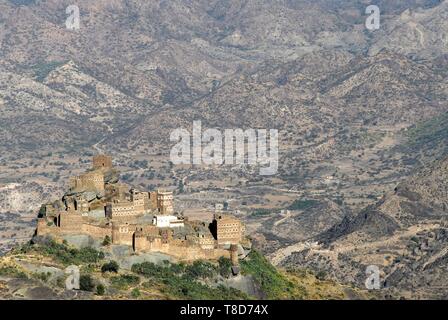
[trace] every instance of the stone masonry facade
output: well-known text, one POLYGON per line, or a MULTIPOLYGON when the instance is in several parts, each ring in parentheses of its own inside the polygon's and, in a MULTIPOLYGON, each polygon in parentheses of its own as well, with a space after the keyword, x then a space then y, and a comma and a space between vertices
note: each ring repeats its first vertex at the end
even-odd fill
POLYGON ((43 212, 38 218, 36 233, 37 236, 49 235, 57 239, 61 239, 66 235, 74 235, 83 234, 100 241, 108 237, 113 245, 129 245, 136 253, 143 252, 162 252, 184 260, 207 259, 216 259, 222 256, 230 257, 229 246, 238 244, 245 240, 244 235, 244 226, 240 220, 229 215, 215 214, 213 221, 209 223, 205 222, 191 221, 175 212, 173 202, 173 191, 161 190, 147 192, 137 190, 115 180, 106 180, 105 177, 110 177, 113 169, 111 157, 103 155, 93 157, 93 170, 73 178, 70 190, 63 198, 59 205, 47 204, 43 206, 43 212))

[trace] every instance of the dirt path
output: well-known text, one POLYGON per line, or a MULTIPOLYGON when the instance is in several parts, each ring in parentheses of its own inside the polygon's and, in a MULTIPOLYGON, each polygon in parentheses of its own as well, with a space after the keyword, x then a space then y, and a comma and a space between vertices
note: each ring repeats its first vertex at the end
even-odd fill
POLYGON ((288 210, 286 210, 286 212, 285 216, 278 220, 274 223, 274 226, 277 226, 286 220, 293 216, 293 214, 288 210))
POLYGON ((295 252, 299 252, 307 248, 305 244, 303 243, 296 243, 296 244, 288 246, 284 248, 278 250, 273 254, 269 257, 269 259, 273 265, 277 266, 278 265, 286 258, 295 252))

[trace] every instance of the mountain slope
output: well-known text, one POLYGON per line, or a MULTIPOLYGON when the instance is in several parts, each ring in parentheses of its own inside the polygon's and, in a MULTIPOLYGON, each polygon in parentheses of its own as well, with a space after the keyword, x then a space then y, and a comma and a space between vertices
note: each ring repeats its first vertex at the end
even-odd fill
POLYGON ((394 192, 385 195, 383 199, 376 204, 367 208, 354 217, 346 219, 315 239, 321 242, 320 246, 291 254, 281 265, 298 265, 325 269, 331 268, 334 276, 342 280, 356 283, 361 287, 366 278, 364 274, 366 267, 373 264, 380 267, 382 283, 387 292, 397 292, 404 297, 413 298, 447 298, 447 293, 445 288, 448 281, 445 262, 447 258, 448 214, 447 198, 448 186, 447 180, 448 168, 448 157, 423 169, 413 176, 398 185, 394 192))
POLYGON ((448 41, 446 35, 448 31, 446 21, 446 16, 448 12, 448 2, 444 1, 440 1, 440 3, 437 7, 424 9, 420 8, 409 8, 404 11, 397 17, 388 21, 380 31, 380 34, 369 49, 369 54, 374 55, 384 49, 384 48, 412 56, 428 58, 446 54, 448 41))
POLYGON ((0 259, 0 298, 5 299, 54 299, 61 300, 84 299, 114 299, 125 300, 166 299, 225 300, 262 298, 269 299, 358 299, 369 297, 365 292, 340 285, 332 281, 319 280, 312 273, 305 271, 293 271, 287 272, 275 268, 260 254, 254 251, 241 263, 242 274, 236 277, 231 276, 225 261, 216 262, 198 261, 191 263, 162 262, 158 263, 146 262, 134 264, 131 270, 123 269, 118 265, 106 273, 104 266, 108 266, 107 248, 100 248, 99 251, 92 248, 75 249, 47 240, 43 242, 23 246, 15 249, 0 259), (81 281, 81 290, 67 290, 64 285, 68 275, 63 271, 70 263, 80 266, 82 279, 91 279, 81 281))

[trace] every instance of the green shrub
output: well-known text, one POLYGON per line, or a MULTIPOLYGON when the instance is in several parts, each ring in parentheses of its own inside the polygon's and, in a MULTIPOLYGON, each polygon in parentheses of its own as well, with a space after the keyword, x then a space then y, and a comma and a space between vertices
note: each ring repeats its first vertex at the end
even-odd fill
POLYGON ((185 271, 186 275, 186 276, 191 277, 195 279, 200 278, 204 279, 209 278, 211 278, 217 274, 217 267, 212 264, 208 262, 200 260, 196 260, 192 264, 187 266, 185 271))
POLYGON ((22 248, 23 253, 33 250, 44 255, 49 256, 61 263, 65 265, 80 265, 86 263, 96 263, 104 259, 104 253, 90 247, 86 247, 81 249, 72 248, 64 244, 57 243, 53 240, 49 240, 47 244, 41 245, 36 245, 22 248))
POLYGON ((255 217, 266 216, 272 213, 275 210, 267 209, 255 209, 251 214, 251 216, 255 217))
POLYGON ((141 285, 145 288, 148 289, 154 288, 153 287, 157 286, 157 281, 154 279, 147 279, 149 280, 145 282, 141 285))
POLYGON ((98 286, 97 284, 96 290, 96 294, 100 296, 104 295, 105 291, 105 289, 104 285, 100 284, 98 286))
POLYGON ((20 271, 14 267, 8 266, 1 266, 0 269, 0 275, 6 276, 10 276, 22 279, 25 279, 29 277, 24 273, 25 272, 20 271))
MULTIPOLYGON (((33 67, 35 72, 35 76, 37 81, 42 82, 49 73, 58 67, 64 64, 64 62, 62 61, 52 61, 50 62, 42 62, 34 66, 33 67)), ((26 4, 35 2, 33 1, 35 0, 14 0, 14 1, 26 3, 26 4)), ((50 152, 47 156, 51 157, 50 152)))
POLYGON ((227 288, 223 286, 211 287, 197 280, 205 281, 207 277, 216 277, 219 268, 208 262, 202 261, 197 261, 191 265, 177 264, 168 264, 161 266, 148 262, 132 265, 132 271, 147 277, 149 281, 144 283, 144 286, 149 288, 156 286, 161 287, 161 291, 166 293, 176 298, 183 299, 205 300, 220 299, 228 300, 233 299, 248 299, 249 297, 242 292, 232 288, 227 288))
POLYGON ((125 275, 116 276, 112 277, 111 280, 112 285, 119 289, 126 289, 132 286, 138 285, 140 283, 140 279, 138 276, 130 274, 123 274, 125 275))
POLYGON ((224 257, 220 257, 218 260, 219 266, 219 271, 220 275, 226 278, 230 277, 231 273, 231 271, 232 263, 230 259, 224 257))
POLYGON ((51 273, 50 272, 44 273, 46 272, 43 272, 35 274, 36 278, 44 282, 47 282, 50 277, 51 277, 51 273))
POLYGON ((102 243, 103 246, 109 246, 111 243, 112 242, 110 237, 107 235, 106 235, 102 243))
POLYGON ((148 262, 144 262, 140 264, 134 264, 131 269, 134 273, 136 273, 144 275, 148 277, 157 277, 162 278, 166 276, 168 276, 172 274, 172 272, 169 267, 164 267, 153 264, 155 263, 148 262))
POLYGON ((95 287, 95 285, 91 276, 86 274, 80 276, 80 289, 84 291, 93 291, 95 287))
POLYGON ((134 288, 131 292, 131 294, 133 298, 137 298, 140 297, 141 294, 138 288, 134 288))
POLYGON ((181 262, 182 263, 174 264, 170 264, 169 266, 170 272, 174 273, 175 274, 182 274, 184 273, 186 269, 186 265, 185 264, 181 262))
POLYGON ((56 279, 56 283, 57 287, 61 288, 65 288, 66 287, 65 284, 65 278, 63 277, 59 277, 56 279))
POLYGON ((304 199, 306 200, 298 199, 294 201, 287 209, 292 210, 304 210, 312 208, 318 205, 319 203, 318 201, 314 200, 310 200, 304 199))
POLYGON ((117 273, 119 271, 119 267, 118 263, 114 261, 110 261, 102 266, 101 270, 103 273, 108 272, 112 272, 117 273))
POLYGON ((327 275, 325 271, 321 270, 317 272, 316 277, 319 280, 325 280, 327 275))

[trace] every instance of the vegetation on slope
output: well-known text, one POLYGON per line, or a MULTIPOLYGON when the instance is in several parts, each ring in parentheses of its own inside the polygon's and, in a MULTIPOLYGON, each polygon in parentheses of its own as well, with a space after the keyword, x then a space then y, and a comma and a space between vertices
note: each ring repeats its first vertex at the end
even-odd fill
POLYGON ((267 298, 272 299, 282 299, 287 298, 300 299, 304 297, 305 293, 305 289, 289 280, 272 265, 268 261, 262 254, 254 250, 249 255, 249 257, 241 262, 241 266, 243 274, 248 275, 252 275, 260 286, 262 291, 266 294, 267 298))
POLYGON ((63 243, 58 243, 53 240, 48 240, 45 245, 36 245, 26 244, 20 247, 17 251, 19 253, 34 253, 41 254, 48 257, 52 257, 56 261, 66 266, 71 265, 78 265, 92 263, 97 263, 104 259, 104 253, 93 248, 87 247, 79 249, 70 247, 63 243))
MULTIPOLYGON (((36 80, 40 82, 44 81, 50 72, 66 63, 67 62, 52 61, 50 62, 42 62, 38 64, 33 67, 35 74, 36 80)), ((20 0, 23 1, 30 1, 28 0, 20 0)))
POLYGON ((447 153, 448 130, 448 113, 445 113, 411 127, 406 133, 408 140, 405 146, 414 152, 422 151, 425 152, 432 152, 440 157, 447 153))
POLYGON ((320 274, 316 275, 311 270, 291 269, 284 271, 273 266, 262 254, 255 250, 253 250, 246 259, 241 262, 241 266, 243 274, 250 275, 254 278, 268 299, 347 299, 350 297, 355 297, 361 299, 367 298, 366 294, 358 290, 344 286, 332 280, 324 280, 324 276, 320 274))
POLYGON ((319 203, 319 201, 311 199, 297 199, 287 208, 290 210, 304 210, 309 209, 318 205, 319 203))
MULTIPOLYGON (((14 250, 0 260, 0 276, 12 279, 19 278, 39 282, 43 285, 50 287, 56 294, 63 294, 67 275, 63 271, 69 265, 76 265, 80 267, 81 273, 81 290, 89 291, 92 298, 109 299, 191 299, 195 300, 224 299, 254 299, 260 296, 255 297, 229 286, 226 280, 231 278, 231 263, 229 259, 223 257, 216 261, 197 260, 192 263, 172 263, 165 261, 161 264, 156 264, 149 262, 134 264, 130 271, 120 269, 116 262, 107 260, 103 253, 92 248, 76 249, 65 244, 49 240, 39 244, 26 244, 14 250), (46 269, 38 270, 49 266, 59 271, 57 277, 46 269), (33 270, 27 269, 26 265, 34 265, 33 270)), ((270 299, 323 299, 344 298, 345 294, 342 286, 332 282, 318 280, 311 272, 283 271, 276 268, 260 253, 254 250, 244 259, 240 263, 242 275, 252 281, 262 297, 270 299)))
POLYGON ((220 274, 220 267, 207 261, 198 260, 191 264, 187 265, 182 263, 176 264, 166 263, 163 267, 149 262, 133 265, 132 271, 136 273, 144 276, 149 279, 151 284, 158 286, 162 292, 179 299, 195 299, 199 300, 220 299, 248 299, 249 297, 241 291, 221 285, 214 286, 213 283, 216 284, 220 274))

